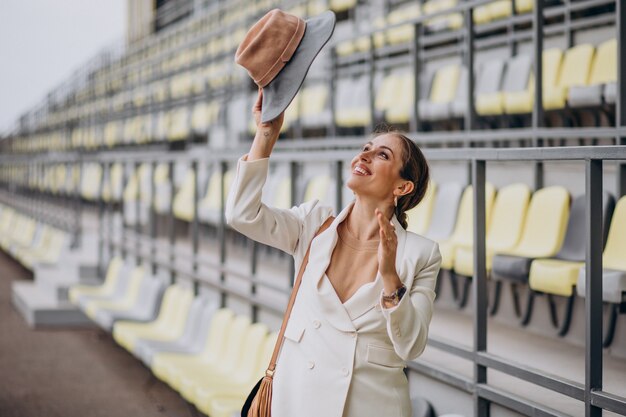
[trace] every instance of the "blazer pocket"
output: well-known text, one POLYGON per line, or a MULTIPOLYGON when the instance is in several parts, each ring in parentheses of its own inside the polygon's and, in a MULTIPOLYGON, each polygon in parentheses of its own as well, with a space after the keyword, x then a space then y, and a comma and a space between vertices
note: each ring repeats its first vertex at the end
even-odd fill
POLYGON ((367 362, 393 368, 405 368, 405 362, 398 356, 393 348, 391 348, 369 344, 368 343, 367 354, 367 362))
POLYGON ((297 343, 300 342, 305 331, 305 325, 304 325, 296 320, 292 320, 290 319, 285 330, 284 337, 297 343))

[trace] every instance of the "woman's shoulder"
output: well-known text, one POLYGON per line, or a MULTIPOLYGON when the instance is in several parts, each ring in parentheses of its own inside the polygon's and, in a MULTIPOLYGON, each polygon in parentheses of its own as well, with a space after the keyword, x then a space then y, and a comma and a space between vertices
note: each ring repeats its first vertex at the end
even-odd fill
POLYGON ((427 237, 410 231, 406 231, 407 238, 406 239, 406 243, 410 248, 416 252, 421 253, 426 253, 429 255, 436 251, 439 252, 439 246, 437 242, 427 237))

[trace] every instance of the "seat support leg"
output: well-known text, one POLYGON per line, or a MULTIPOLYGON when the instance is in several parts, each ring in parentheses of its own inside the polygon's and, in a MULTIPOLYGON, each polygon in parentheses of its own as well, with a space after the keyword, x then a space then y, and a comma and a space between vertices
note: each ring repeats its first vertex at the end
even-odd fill
POLYGON ((564 318, 560 328, 558 334, 561 337, 565 336, 569 330, 570 325, 573 311, 574 302, 576 297, 576 295, 574 292, 568 299, 564 318))
POLYGON ((520 305, 518 288, 516 283, 511 283, 510 286, 513 304, 515 314, 518 319, 521 315, 521 310, 520 305))
POLYGON ((489 312, 489 316, 494 316, 497 312, 498 310, 500 297, 501 289, 502 282, 499 280, 495 280, 495 286, 494 290, 493 297, 491 297, 491 306, 489 312))
POLYGON ((457 299, 457 305, 459 309, 463 309, 466 306, 468 299, 471 286, 471 278, 467 277, 464 282, 463 287, 463 291, 460 298, 457 299))
POLYGON ((525 310, 523 316, 522 321, 521 319, 520 324, 523 326, 527 326, 531 320, 533 311, 534 303, 534 301, 536 293, 532 289, 528 288, 528 290, 525 310))

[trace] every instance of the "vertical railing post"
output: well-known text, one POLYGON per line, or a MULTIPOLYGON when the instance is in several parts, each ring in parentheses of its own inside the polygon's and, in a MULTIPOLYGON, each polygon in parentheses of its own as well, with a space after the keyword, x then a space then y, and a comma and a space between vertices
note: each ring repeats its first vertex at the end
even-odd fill
POLYGON ((135 207, 134 205, 135 213, 135 265, 140 265, 141 232, 141 223, 140 219, 141 215, 141 189, 140 164, 138 160, 134 164, 134 171, 136 180, 135 207))
MULTIPOLYGON (((299 166, 297 161, 291 161, 289 167, 289 173, 291 180, 291 188, 290 192, 291 196, 291 205, 292 207, 298 204, 297 197, 298 186, 299 172, 300 171, 299 166)), ((289 275, 290 283, 293 288, 294 283, 295 267, 294 261, 290 262, 289 275)))
POLYGON ((328 94, 331 113, 331 119, 329 123, 328 130, 328 136, 332 137, 336 136, 337 131, 336 120, 336 114, 337 110, 336 105, 337 91, 337 75, 338 71, 337 66, 337 56, 335 48, 331 48, 330 54, 331 66, 331 71, 329 83, 329 94, 328 94))
POLYGON ((585 307, 586 317, 585 328, 585 417, 602 417, 602 408, 591 405, 591 392, 602 389, 603 369, 602 335, 603 331, 602 288, 603 281, 602 277, 603 219, 602 201, 603 185, 602 169, 603 165, 602 160, 589 159, 585 161, 586 167, 585 173, 586 199, 586 239, 585 288, 586 286, 585 307))
MULTIPOLYGON (((220 265, 222 268, 220 272, 220 283, 224 284, 226 281, 226 276, 224 272, 224 268, 226 263, 226 247, 225 236, 226 232, 225 209, 226 202, 225 187, 225 177, 227 169, 227 163, 224 159, 219 161, 220 177, 220 212, 218 230, 218 236, 220 255, 220 265)), ((227 300, 227 294, 225 291, 221 291, 221 301, 220 303, 221 307, 225 307, 227 300)))
POLYGON ((474 126, 475 115, 474 96, 474 59, 474 33, 473 8, 468 8, 464 14, 465 22, 465 46, 464 63, 468 74, 467 78, 468 82, 467 84, 466 111, 464 122, 465 131, 471 131, 474 126))
POLYGON ((102 169, 102 174, 99 186, 98 215, 98 254, 97 273, 99 278, 103 278, 104 262, 104 213, 105 205, 103 195, 105 180, 106 176, 109 172, 110 169, 108 164, 104 162, 100 162, 102 169))
POLYGON ((150 218, 150 250, 151 266, 152 274, 156 275, 157 272, 156 255, 157 226, 155 205, 156 197, 155 199, 156 191, 155 174, 157 167, 157 162, 153 161, 151 165, 150 193, 149 210, 148 210, 150 218))
MULTIPOLYGON (((474 269, 473 273, 474 277, 472 282, 474 302, 474 353, 486 352, 487 348, 487 303, 486 294, 487 290, 486 273, 486 246, 485 242, 486 232, 486 214, 485 191, 486 167, 486 161, 474 160, 472 164, 473 206, 474 217, 473 221, 474 269)), ((485 417, 489 416, 490 409, 488 401, 475 392, 474 397, 474 417, 485 417)), ((474 362, 474 385, 487 384, 487 368, 474 362)))
MULTIPOLYGON (((193 189, 192 193, 193 215, 191 227, 192 239, 192 252, 193 250, 192 269, 195 275, 198 271, 198 263, 199 241, 199 232, 198 209, 199 192, 198 161, 194 159, 191 166, 194 178, 193 189)), ((194 279, 194 294, 199 294, 199 284, 198 280, 194 279)))
POLYGON ((168 161, 169 170, 168 175, 168 179, 170 190, 170 197, 168 215, 168 230, 169 254, 170 276, 171 285, 175 283, 176 277, 175 268, 173 267, 175 262, 175 248, 176 240, 174 211, 173 204, 175 192, 174 173, 175 164, 173 160, 168 161))
MULTIPOLYGON (((617 50, 617 82, 616 113, 616 126, 618 129, 626 126, 626 55, 622 48, 626 47, 626 6, 623 1, 616 1, 616 38, 618 43, 617 50)), ((626 165, 622 162, 618 162, 616 175, 617 183, 616 190, 619 197, 626 194, 626 165)), ((616 145, 626 145, 626 137, 618 133, 616 140, 616 145)))
POLYGON ((343 206, 343 168, 344 162, 341 160, 337 160, 335 164, 335 178, 336 180, 335 195, 336 213, 338 213, 342 210, 343 206))
MULTIPOLYGON (((74 209, 74 224, 72 236, 72 243, 71 247, 74 249, 79 248, 81 244, 82 220, 82 206, 81 193, 79 188, 76 194, 76 200, 75 198, 76 205, 74 209)), ((81 176, 83 175, 82 168, 83 170, 82 158, 79 154, 78 161, 81 171, 81 176)))
MULTIPOLYGON (((534 69, 535 94, 532 113, 532 146, 540 146, 543 142, 542 138, 538 138, 538 129, 542 128, 544 123, 543 98, 543 79, 542 81, 543 67, 542 57, 543 55, 544 37, 543 28, 544 28, 543 1, 536 1, 534 6, 533 17, 534 69)), ((535 191, 543 187, 544 169, 544 165, 542 161, 536 161, 534 169, 535 181, 535 191)))

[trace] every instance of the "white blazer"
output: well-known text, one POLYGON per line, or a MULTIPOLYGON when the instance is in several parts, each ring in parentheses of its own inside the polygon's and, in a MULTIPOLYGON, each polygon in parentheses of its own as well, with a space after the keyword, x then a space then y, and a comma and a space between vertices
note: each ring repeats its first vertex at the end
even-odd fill
MULTIPOLYGON (((285 339, 277 362, 273 385, 272 417, 342 417, 393 416, 412 417, 407 378, 403 371, 407 361, 417 358, 425 347, 435 297, 434 288, 441 261, 438 245, 434 242, 404 229, 394 214, 393 219, 398 240, 396 271, 408 290, 398 305, 388 309, 382 306, 383 281, 379 272, 373 282, 365 284, 346 302, 342 303, 325 273, 338 237, 337 228, 351 210, 354 201, 341 211, 328 229, 312 241, 309 259, 285 334, 285 339)), ((317 199, 289 209, 272 208, 262 203, 261 198, 269 167, 269 157, 247 162, 247 154, 240 158, 226 204, 225 215, 227 224, 252 239, 285 251, 293 256, 297 272, 309 245, 317 230, 332 213, 332 208, 320 205, 317 199)))

